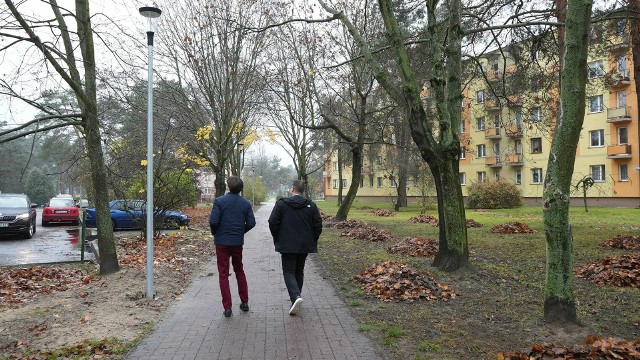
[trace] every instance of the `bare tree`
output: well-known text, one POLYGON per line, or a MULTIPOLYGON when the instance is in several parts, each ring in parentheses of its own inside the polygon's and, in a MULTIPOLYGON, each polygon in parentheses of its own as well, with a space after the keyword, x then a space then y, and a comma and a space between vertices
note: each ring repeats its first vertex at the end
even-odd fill
POLYGON ((266 45, 266 34, 248 32, 246 28, 255 27, 265 22, 267 2, 259 0, 230 2, 221 0, 210 1, 199 0, 188 3, 177 2, 167 3, 168 15, 164 20, 170 30, 169 41, 161 52, 168 58, 184 90, 185 102, 189 103, 189 109, 179 120, 184 133, 182 139, 188 152, 194 157, 199 158, 209 166, 216 175, 215 184, 217 197, 225 193, 225 174, 229 171, 239 175, 241 154, 235 149, 241 143, 248 145, 247 137, 251 137, 258 124, 258 112, 261 99, 258 95, 263 87, 259 70, 265 60, 261 55, 266 45))
POLYGON ((11 0, 4 0, 8 10, 2 14, 2 18, 9 21, 0 30, 0 36, 14 40, 2 49, 21 44, 29 44, 37 50, 46 66, 52 69, 66 87, 72 89, 76 97, 79 108, 76 112, 59 113, 38 105, 37 101, 23 97, 9 82, 3 82, 3 92, 8 95, 18 97, 47 114, 0 134, 2 141, 7 141, 36 132, 69 126, 75 126, 85 138, 86 151, 90 165, 97 217, 98 240, 100 251, 100 274, 116 273, 119 269, 108 204, 108 196, 105 167, 97 108, 96 69, 92 23, 88 0, 76 0, 74 12, 58 6, 57 0, 49 1, 51 12, 51 19, 39 19, 22 13, 18 8, 23 2, 17 4, 11 0), (71 30, 65 21, 66 16, 75 19, 75 30, 71 30), (40 124, 34 129, 27 129, 32 124, 40 124))

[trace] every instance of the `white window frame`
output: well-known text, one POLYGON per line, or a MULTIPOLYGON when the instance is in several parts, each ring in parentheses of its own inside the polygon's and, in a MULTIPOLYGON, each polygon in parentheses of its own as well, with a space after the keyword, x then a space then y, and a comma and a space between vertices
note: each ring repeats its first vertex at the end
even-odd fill
POLYGON ((480 171, 478 172, 477 173, 477 178, 479 182, 485 182, 486 180, 486 171, 480 171))
POLYGON ((621 127, 617 129, 618 144, 620 145, 624 144, 628 144, 629 137, 628 134, 628 128, 626 127, 621 127))
POLYGON ((466 185, 466 174, 465 172, 461 172, 460 174, 459 172, 460 178, 460 185, 466 185))
POLYGON ((520 169, 516 169, 515 171, 515 175, 514 180, 515 184, 519 184, 518 185, 522 183, 522 171, 520 169))
POLYGON ((628 170, 628 164, 624 163, 626 164, 619 164, 619 181, 629 181, 628 170))
POLYGON ((534 122, 541 122, 542 120, 543 114, 542 116, 542 111, 541 107, 534 107, 532 108, 531 117, 531 121, 534 122))
POLYGON ((542 153, 542 138, 531 138, 530 142, 531 144, 531 153, 533 154, 537 154, 542 153), (534 142, 540 143, 539 144, 539 151, 536 151, 534 146, 534 142))
POLYGON ((333 189, 337 189, 338 187, 338 179, 333 179, 333 189))
POLYGON ((590 166, 590 174, 594 182, 605 182, 606 180, 605 165, 601 164, 603 165, 594 165, 590 166))
POLYGON ((623 108, 627 106, 627 95, 625 90, 621 90, 623 91, 617 91, 616 94, 616 98, 617 108, 623 108))
POLYGON ((342 186, 343 188, 347 188, 347 179, 342 179, 342 186))
POLYGON ((477 130, 480 131, 484 131, 486 128, 486 121, 484 116, 482 116, 476 118, 476 122, 477 130))
POLYGON ((590 147, 592 148, 601 147, 605 147, 604 131, 603 129, 599 129, 597 130, 589 131, 590 147))
POLYGON ((383 180, 383 177, 378 177, 377 180, 377 184, 378 186, 376 187, 381 188, 384 186, 383 180))
POLYGON ((496 180, 500 180, 500 176, 501 174, 500 170, 494 170, 494 177, 496 180))
POLYGON ((333 170, 336 171, 338 170, 338 164, 337 162, 333 162, 333 170))
POLYGON ((592 113, 597 113, 602 112, 604 111, 603 96, 604 95, 597 95, 589 97, 589 112, 592 113))
POLYGON ((394 177, 390 177, 389 179, 389 183, 391 188, 396 188, 397 186, 397 182, 396 182, 394 177))
POLYGON ((596 61, 588 64, 588 79, 593 79, 601 77, 605 75, 605 73, 603 61, 596 61))
POLYGON ((499 113, 493 115, 493 127, 497 129, 499 129, 501 124, 500 115, 499 113))
POLYGON ((460 129, 460 133, 463 134, 465 133, 466 129, 466 125, 464 120, 461 121, 460 129))
POLYGON ((466 151, 464 147, 461 148, 460 158, 458 159, 462 159, 460 160, 466 159, 466 151))
POLYGON ((477 146, 477 157, 482 158, 486 157, 486 148, 485 144, 480 144, 478 145, 477 146))
POLYGON ((531 170, 532 175, 531 182, 533 184, 542 184, 543 180, 543 177, 542 168, 534 168, 532 169, 531 170))
POLYGON ((476 99, 477 103, 484 103, 485 101, 484 90, 479 90, 477 91, 476 92, 476 99))

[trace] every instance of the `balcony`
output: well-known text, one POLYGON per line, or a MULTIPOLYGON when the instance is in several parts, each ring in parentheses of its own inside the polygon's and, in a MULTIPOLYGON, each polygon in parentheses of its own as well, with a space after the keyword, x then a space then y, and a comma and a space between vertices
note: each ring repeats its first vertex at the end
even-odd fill
POLYGON ((491 82, 501 80, 501 73, 497 70, 491 70, 487 72, 486 77, 487 75, 487 80, 491 82))
POLYGON ((607 50, 611 51, 615 51, 619 50, 626 49, 630 46, 629 36, 626 34, 622 35, 618 35, 617 37, 611 37, 613 41, 608 45, 606 47, 607 50))
POLYGON ((523 156, 522 154, 511 154, 506 157, 506 163, 510 166, 522 166, 524 165, 523 156))
POLYGON ((361 170, 361 174, 372 175, 374 174, 374 170, 373 167, 369 166, 363 166, 361 170))
POLYGON ((517 138, 521 138, 523 135, 523 129, 521 124, 511 124, 505 128, 505 132, 508 137, 517 138))
POLYGON ((511 96, 507 96, 507 103, 509 107, 517 107, 522 106, 523 102, 522 97, 518 95, 509 95, 511 96))
POLYGON ((613 108, 607 109, 607 122, 610 123, 628 122, 632 120, 628 107, 622 107, 618 108, 613 108))
POLYGON ((494 156, 490 157, 486 157, 485 160, 485 164, 486 166, 494 168, 498 167, 502 167, 502 162, 499 156, 494 156))
POLYGON ((499 101, 495 99, 489 99, 491 100, 486 100, 484 104, 485 104, 485 109, 488 111, 496 111, 501 110, 501 105, 499 101))
POLYGON ((485 130, 485 138, 490 139, 498 139, 502 138, 502 136, 500 132, 500 128, 490 128, 485 130))
POLYGON ((621 88, 626 86, 631 83, 630 78, 630 70, 622 70, 624 71, 619 71, 606 75, 605 81, 609 87, 614 88, 621 88))
POLYGON ((610 159, 623 159, 630 158, 632 157, 631 148, 631 144, 621 144, 617 145, 607 146, 607 158, 610 159))

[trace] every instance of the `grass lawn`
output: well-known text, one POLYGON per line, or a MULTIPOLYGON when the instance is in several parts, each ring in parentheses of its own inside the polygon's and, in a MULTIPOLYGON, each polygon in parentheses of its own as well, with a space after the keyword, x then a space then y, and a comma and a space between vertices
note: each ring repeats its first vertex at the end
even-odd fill
MULTIPOLYGON (((392 241, 372 242, 341 237, 341 229, 325 228, 319 243, 319 256, 328 274, 361 322, 360 331, 369 333, 376 341, 387 359, 495 359, 498 352, 528 350, 534 343, 551 342, 566 346, 581 343, 589 335, 624 338, 630 340, 640 338, 640 289, 598 285, 579 279, 574 280, 579 325, 562 327, 546 325, 543 320, 545 262, 545 241, 541 207, 492 210, 467 210, 466 217, 481 223, 484 227, 468 229, 470 260, 467 267, 452 273, 444 273, 430 266, 433 259, 390 254, 384 249, 407 236, 419 236, 437 239, 438 228, 428 223, 411 223, 408 219, 421 213, 417 204, 404 208, 391 217, 374 216, 370 208, 393 210, 390 203, 363 203, 355 201, 348 219, 362 220, 373 226, 386 229, 396 238, 392 241), (350 279, 372 265, 389 260, 396 260, 427 272, 439 282, 450 286, 458 296, 450 301, 384 302, 364 292, 361 285, 350 279), (493 225, 517 221, 525 224, 538 232, 530 234, 495 235, 490 230, 493 225)), ((598 245, 616 235, 640 235, 640 208, 591 208, 586 213, 582 207, 573 207, 570 214, 574 238, 574 266, 593 262, 606 256, 640 255, 637 251, 619 250, 602 247, 598 245)), ((333 215, 338 211, 335 202, 318 201, 318 206, 324 214, 333 215)), ((429 210, 426 214, 438 217, 437 210, 429 210)))

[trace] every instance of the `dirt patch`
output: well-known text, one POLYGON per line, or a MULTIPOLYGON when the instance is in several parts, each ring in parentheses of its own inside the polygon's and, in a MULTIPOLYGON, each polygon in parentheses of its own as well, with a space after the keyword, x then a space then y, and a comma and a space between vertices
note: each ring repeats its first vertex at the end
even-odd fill
POLYGON ((0 351, 7 359, 34 359, 59 358, 78 353, 82 359, 91 356, 102 357, 114 353, 123 353, 160 318, 170 305, 176 302, 194 277, 199 275, 213 255, 213 243, 206 232, 189 230, 178 232, 156 239, 154 246, 154 286, 156 300, 145 299, 146 279, 145 264, 146 240, 135 237, 124 237, 122 233, 117 233, 121 270, 114 274, 102 277, 97 275, 98 267, 94 263, 56 264, 31 268, 11 268, 9 272, 3 269, 3 291, 0 296, 0 351), (14 280, 12 284, 7 283, 9 278, 14 280))

